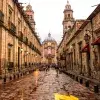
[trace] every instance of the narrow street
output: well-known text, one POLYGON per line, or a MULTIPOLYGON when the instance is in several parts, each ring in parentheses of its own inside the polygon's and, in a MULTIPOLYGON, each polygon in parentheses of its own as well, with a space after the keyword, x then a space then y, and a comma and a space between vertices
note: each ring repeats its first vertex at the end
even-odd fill
POLYGON ((37 74, 39 74, 38 79, 38 83, 36 91, 35 88, 35 78, 34 73, 28 75, 15 82, 13 82, 6 86, 1 89, 0 90, 0 100, 54 100, 54 93, 58 93, 67 95, 68 93, 79 98, 79 100, 97 100, 95 94, 89 90, 85 87, 81 85, 77 82, 73 80, 69 77, 66 75, 62 73, 61 73, 57 76, 55 69, 51 69, 47 72, 42 71, 37 74))

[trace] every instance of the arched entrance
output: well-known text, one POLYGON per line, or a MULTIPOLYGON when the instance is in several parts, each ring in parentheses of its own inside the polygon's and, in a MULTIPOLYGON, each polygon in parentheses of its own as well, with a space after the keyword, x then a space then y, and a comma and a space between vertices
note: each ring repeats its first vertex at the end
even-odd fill
POLYGON ((49 58, 48 60, 48 64, 52 64, 52 58, 49 58))

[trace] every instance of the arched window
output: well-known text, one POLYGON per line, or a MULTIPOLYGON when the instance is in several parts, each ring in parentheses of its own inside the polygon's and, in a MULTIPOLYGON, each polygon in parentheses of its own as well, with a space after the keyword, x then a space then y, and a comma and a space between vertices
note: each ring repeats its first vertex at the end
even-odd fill
POLYGON ((71 27, 72 26, 68 26, 69 30, 71 27))
POLYGON ((68 18, 70 18, 70 14, 68 14, 68 18))

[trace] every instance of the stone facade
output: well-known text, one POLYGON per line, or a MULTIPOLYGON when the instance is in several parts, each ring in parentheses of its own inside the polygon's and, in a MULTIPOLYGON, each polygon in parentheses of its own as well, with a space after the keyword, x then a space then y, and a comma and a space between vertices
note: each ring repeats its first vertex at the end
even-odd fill
POLYGON ((56 60, 57 56, 57 52, 56 54, 57 46, 57 42, 52 38, 50 33, 49 33, 47 38, 43 41, 42 46, 42 63, 50 64, 54 64, 55 63, 56 65, 57 62, 57 58, 56 60))
MULTIPOLYGON (((40 63, 41 61, 41 44, 37 35, 36 36, 35 27, 34 18, 34 14, 30 16, 32 16, 32 18, 33 24, 31 24, 27 17, 28 16, 29 16, 27 12, 26 14, 21 5, 22 4, 19 4, 18 0, 0 0, 0 48, 0 75, 4 76, 5 75, 9 76, 9 74, 20 72, 24 70, 27 67, 31 66, 35 63, 40 63)), ((30 6, 29 4, 28 6, 30 6)))
POLYGON ((78 74, 81 75, 95 79, 99 81, 100 81, 100 3, 97 7, 86 20, 77 21, 76 19, 75 23, 72 28, 68 31, 66 33, 63 37, 63 38, 58 48, 58 57, 61 64, 64 60, 64 65, 63 65, 66 71, 70 71, 78 74), (64 59, 61 59, 62 55, 64 59), (76 26, 78 25, 78 27, 76 26), (78 21, 78 24, 77 23, 78 21))

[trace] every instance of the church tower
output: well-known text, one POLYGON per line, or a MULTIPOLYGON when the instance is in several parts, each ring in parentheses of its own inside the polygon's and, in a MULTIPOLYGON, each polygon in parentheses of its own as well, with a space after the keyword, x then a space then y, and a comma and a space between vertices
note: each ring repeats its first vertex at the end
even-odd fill
POLYGON ((70 6, 69 1, 67 1, 67 5, 66 5, 63 13, 64 13, 63 27, 63 34, 73 27, 74 21, 73 14, 73 10, 71 8, 71 4, 70 6))
POLYGON ((26 17, 31 25, 31 26, 33 29, 34 30, 35 30, 35 26, 34 15, 34 11, 32 10, 32 6, 30 4, 26 6, 26 10, 25 11, 26 17))

